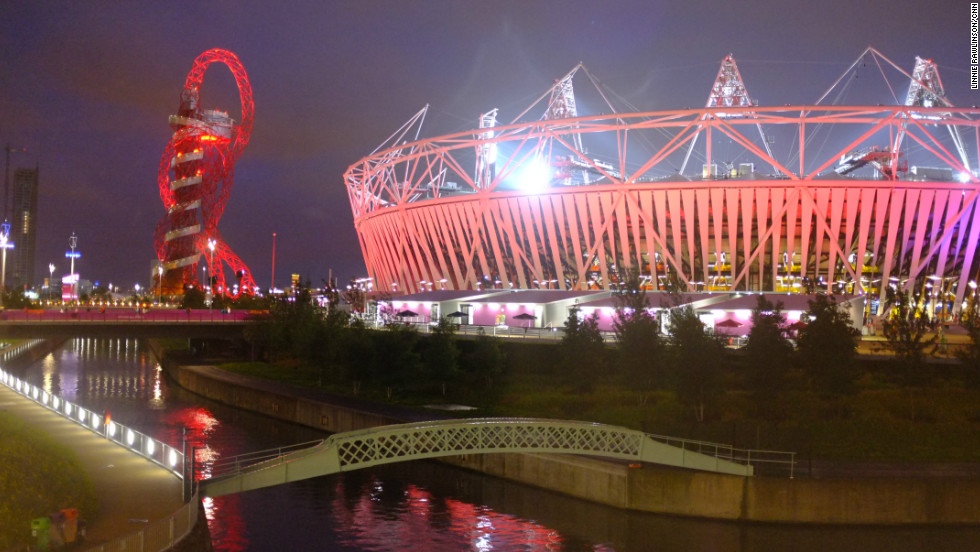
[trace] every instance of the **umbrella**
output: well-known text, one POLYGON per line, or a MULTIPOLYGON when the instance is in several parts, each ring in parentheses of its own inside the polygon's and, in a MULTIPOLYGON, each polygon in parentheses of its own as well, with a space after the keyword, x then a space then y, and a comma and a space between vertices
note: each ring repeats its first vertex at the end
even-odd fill
POLYGON ((724 328, 735 328, 740 327, 744 324, 732 319, 728 319, 716 324, 715 327, 724 328))
POLYGON ((397 313, 397 316, 402 318, 407 317, 417 317, 418 313, 407 309, 397 313))
POLYGON ((530 327, 530 321, 531 321, 537 318, 533 315, 525 312, 511 317, 517 320, 523 320, 528 321, 528 327, 530 327))
POLYGON ((456 311, 446 315, 449 318, 467 318, 468 316, 467 314, 460 311, 456 311))
POLYGON ((800 320, 789 325, 787 329, 794 331, 799 331, 807 327, 807 323, 801 320, 800 320))

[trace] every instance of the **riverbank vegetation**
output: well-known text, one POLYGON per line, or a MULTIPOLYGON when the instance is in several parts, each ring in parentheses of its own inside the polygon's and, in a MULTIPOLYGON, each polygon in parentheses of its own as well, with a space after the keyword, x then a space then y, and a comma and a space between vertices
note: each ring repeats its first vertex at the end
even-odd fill
POLYGON ((467 416, 521 416, 577 419, 626 426, 653 433, 732 444, 736 447, 796 451, 804 458, 870 461, 980 462, 980 369, 974 364, 932 360, 922 351, 930 344, 922 337, 913 347, 906 336, 895 342, 903 348, 890 358, 859 358, 856 351, 857 336, 831 297, 818 296, 810 306, 806 323, 789 329, 779 306, 761 297, 753 315, 753 325, 747 347, 734 351, 706 332, 695 313, 682 307, 670 311, 670 339, 660 334, 658 325, 645 314, 643 293, 621 293, 615 345, 604 342, 593 319, 570 315, 559 343, 535 343, 484 336, 458 337, 455 324, 445 319, 424 334, 397 322, 382 330, 370 330, 341 311, 321 311, 305 300, 273 305, 268 316, 253 322, 246 332, 251 360, 222 365, 232 371, 380 402, 406 405, 461 404, 475 407, 467 416))
POLYGON ((10 414, 0 411, 0 510, 0 550, 25 547, 37 540, 31 537, 31 520, 67 508, 79 508, 81 518, 91 520, 95 516, 98 502, 91 482, 74 452, 10 414))

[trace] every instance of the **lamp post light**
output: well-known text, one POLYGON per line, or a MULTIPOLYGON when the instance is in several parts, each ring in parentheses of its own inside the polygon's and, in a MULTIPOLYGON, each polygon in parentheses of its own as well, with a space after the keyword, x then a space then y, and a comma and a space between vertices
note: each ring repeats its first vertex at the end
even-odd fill
POLYGON ((163 265, 159 263, 158 268, 158 305, 162 306, 162 282, 164 270, 163 265))
MULTIPOLYGON (((216 271, 213 270, 214 267, 213 262, 213 257, 216 243, 214 239, 208 239, 207 245, 210 252, 210 256, 209 265, 211 268, 211 278, 214 279, 215 277, 216 271)), ((212 296, 212 300, 209 302, 209 310, 212 314, 212 320, 213 318, 213 291, 211 291, 211 283, 209 280, 209 292, 212 296)))
POLYGON ((49 300, 53 299, 53 274, 55 267, 54 263, 49 263, 49 285, 48 283, 49 289, 49 300))
POLYGON ((70 259, 70 273, 72 280, 72 286, 71 299, 75 301, 77 288, 77 279, 74 272, 74 263, 75 259, 80 257, 80 252, 76 252, 75 249, 77 246, 77 237, 74 231, 69 239, 70 252, 66 252, 65 256, 70 259))
MULTIPOLYGON (((5 277, 6 255, 7 248, 13 248, 13 243, 9 242, 10 224, 5 220, 0 227, 0 249, 2 249, 2 268, 0 268, 0 293, 5 294, 5 277)), ((0 304, 4 298, 0 295, 0 304)))

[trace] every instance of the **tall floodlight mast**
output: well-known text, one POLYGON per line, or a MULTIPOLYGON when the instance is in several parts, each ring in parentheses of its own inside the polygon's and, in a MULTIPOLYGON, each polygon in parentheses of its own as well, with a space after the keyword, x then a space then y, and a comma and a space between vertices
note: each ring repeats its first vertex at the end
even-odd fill
MULTIPOLYGON (((750 109, 756 105, 749 96, 733 56, 730 54, 723 59, 705 106, 707 108, 720 108, 729 107, 736 108, 731 112, 716 111, 713 116, 720 119, 729 118, 740 118, 746 116, 746 108, 750 109)), ((701 130, 700 126, 691 141, 679 171, 683 174, 701 130)), ((773 157, 769 142, 760 124, 756 124, 764 147, 768 156, 773 157)), ((712 166, 711 155, 710 133, 707 139, 706 167, 712 166)), ((702 120, 706 119, 709 115, 705 115, 702 120)))
POLYGON ((493 180, 497 153, 497 147, 495 143, 489 142, 494 136, 494 132, 492 129, 496 126, 498 109, 494 109, 481 115, 479 121, 479 129, 489 129, 482 132, 478 135, 479 143, 477 147, 476 172, 476 187, 481 190, 486 189, 493 180))
MULTIPOLYGON (((573 85, 573 77, 582 64, 578 64, 573 70, 557 81, 550 91, 550 98, 542 120, 555 120, 570 119, 578 117, 573 85)), ((580 133, 576 132, 570 135, 570 142, 566 144, 569 149, 580 154, 585 154, 580 133)), ((573 184, 572 170, 558 170, 562 176, 561 181, 566 185, 573 184)), ((588 184, 590 176, 587 171, 577 170, 584 184, 588 184)), ((574 163, 573 156, 568 156, 569 163, 574 163)), ((553 159, 552 163, 560 163, 558 159, 553 159)), ((546 141, 542 141, 541 147, 545 147, 546 141)))
MULTIPOLYGON (((568 119, 577 117, 578 115, 573 87, 573 77, 578 67, 574 70, 561 79, 556 84, 551 90, 551 97, 549 101, 548 107, 543 119, 548 120, 568 119)), ((583 148, 580 134, 576 133, 572 135, 572 145, 575 150, 579 152, 583 152, 583 148)))
MULTIPOLYGON (((931 60, 917 56, 904 105, 910 107, 952 107, 951 103, 946 99, 943 85, 940 78, 937 65, 931 60)), ((948 126, 951 137, 966 171, 970 172, 970 166, 963 141, 955 126, 948 126)), ((896 138, 896 142, 893 151, 897 151, 904 136, 902 131, 896 138)), ((938 118, 935 116, 921 117, 922 118, 938 118)), ((921 118, 916 114, 912 114, 916 118, 921 118)))
POLYGON ((249 269, 221 238, 217 226, 227 202, 233 182, 233 167, 249 140, 253 122, 252 92, 244 67, 234 53, 221 49, 212 49, 202 54, 195 60, 180 96, 179 112, 169 118, 174 133, 162 156, 158 174, 158 185, 161 198, 167 213, 157 225, 154 245, 164 273, 161 279, 161 287, 168 294, 181 294, 185 285, 199 284, 195 267, 212 240, 216 245, 209 266, 210 277, 223 292, 231 291, 231 286, 226 285, 222 266, 227 263, 233 274, 241 276, 239 291, 252 292, 256 286, 249 269), (240 97, 242 122, 236 125, 226 112, 200 109, 200 89, 207 66, 215 62, 224 63, 231 71, 237 84, 240 97))

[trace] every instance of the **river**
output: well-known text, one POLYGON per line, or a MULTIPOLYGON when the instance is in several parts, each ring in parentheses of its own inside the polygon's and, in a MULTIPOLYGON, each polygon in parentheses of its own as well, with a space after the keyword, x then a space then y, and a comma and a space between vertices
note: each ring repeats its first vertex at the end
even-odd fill
MULTIPOLYGON (((246 550, 407 551, 417 552, 442 551, 709 551, 734 552, 781 550, 816 551, 860 550, 865 551, 980 550, 980 528, 844 528, 746 524, 677 518, 623 511, 496 479, 432 462, 411 462, 308 480, 204 501, 205 510, 215 550, 229 552, 246 550)), ((108 410, 114 419, 176 446, 184 433, 194 447, 200 477, 217 458, 323 438, 325 434, 224 406, 185 391, 168 381, 144 342, 121 339, 76 339, 26 369, 24 377, 33 383, 97 412, 108 410)))

